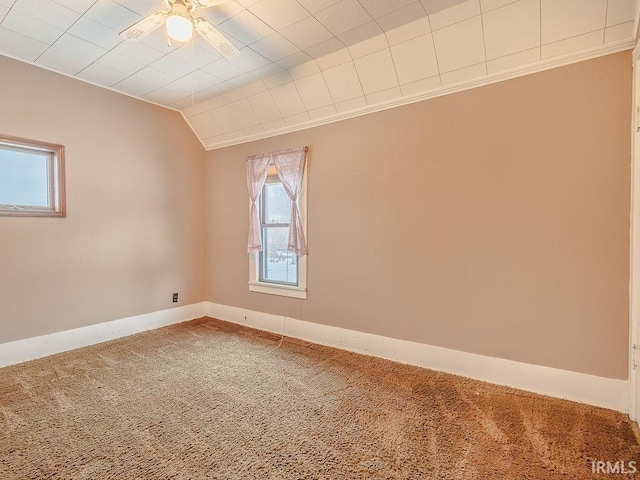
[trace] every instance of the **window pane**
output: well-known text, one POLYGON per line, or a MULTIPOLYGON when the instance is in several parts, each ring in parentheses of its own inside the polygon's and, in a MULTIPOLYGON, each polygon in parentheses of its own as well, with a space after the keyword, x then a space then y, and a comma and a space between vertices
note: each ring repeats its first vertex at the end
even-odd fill
POLYGON ((13 150, 7 150, 0 148, 0 204, 24 206, 49 207, 49 195, 47 154, 26 152, 13 150))
POLYGON ((273 183, 271 184, 265 184, 264 191, 265 197, 264 201, 265 211, 264 219, 265 223, 280 223, 289 224, 291 213, 291 201, 285 191, 282 183, 273 183))
POLYGON ((262 275, 262 280, 297 285, 297 256, 292 252, 287 251, 289 231, 289 227, 264 227, 263 234, 262 275))

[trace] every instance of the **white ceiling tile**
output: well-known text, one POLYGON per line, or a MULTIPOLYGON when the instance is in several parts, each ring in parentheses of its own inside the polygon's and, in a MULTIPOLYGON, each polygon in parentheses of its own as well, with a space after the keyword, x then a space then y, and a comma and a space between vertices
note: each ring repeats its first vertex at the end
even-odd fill
POLYGON ((1 23, 9 11, 9 7, 5 7, 0 5, 0 23, 1 23))
POLYGON ((361 84, 365 94, 369 94, 398 86, 398 81, 391 54, 388 48, 370 55, 356 59, 354 61, 361 84))
POLYGON ((286 70, 281 70, 281 71, 273 75, 264 78, 264 81, 267 87, 267 88, 271 89, 281 85, 283 85, 292 81, 290 74, 286 70))
POLYGON ((298 65, 313 61, 313 58, 306 53, 301 51, 284 58, 276 62, 279 66, 287 70, 294 68, 298 65))
POLYGON ((362 42, 356 44, 349 47, 349 51, 353 59, 359 58, 379 51, 388 48, 387 40, 385 34, 381 34, 376 36, 362 42))
POLYGON ((17 0, 12 9, 57 28, 64 30, 68 29, 80 16, 80 14, 51 0, 17 0))
POLYGON ((92 60, 82 57, 76 56, 65 50, 51 45, 36 61, 36 63, 66 74, 74 75, 92 63, 92 60))
POLYGON ((84 14, 88 17, 103 24, 119 33, 130 26, 142 19, 142 16, 118 4, 111 0, 99 0, 84 14))
POLYGON ((298 125, 306 122, 310 120, 310 118, 307 112, 303 112, 289 117, 284 117, 285 124, 290 126, 294 125, 298 125))
POLYGON ((320 22, 313 17, 310 16, 285 28, 280 33, 286 38, 299 48, 303 50, 309 47, 327 40, 333 36, 320 22))
MULTIPOLYGON (((135 12, 144 17, 149 15, 159 10, 164 10, 163 5, 158 3, 159 0, 113 0, 117 3, 135 12)), ((84 0, 66 0, 69 1, 75 1, 79 2, 84 0)))
POLYGON ((106 54, 108 50, 67 33, 65 33, 52 45, 65 51, 72 55, 87 59, 93 62, 106 54))
POLYGON ((198 16, 204 18, 212 24, 216 26, 231 18, 236 15, 240 14, 245 9, 241 4, 236 1, 229 1, 211 7, 198 10, 198 16))
POLYGON ((294 83, 291 82, 269 90, 283 117, 294 115, 305 111, 305 107, 296 88, 294 83))
POLYGON ((378 18, 407 6, 416 1, 414 0, 359 0, 362 5, 373 18, 378 18))
POLYGON ((247 97, 241 88, 237 88, 233 90, 226 93, 222 95, 223 101, 224 99, 225 104, 230 104, 240 100, 247 97))
POLYGON ((30 61, 33 61, 37 58, 48 48, 47 44, 34 40, 24 36, 1 27, 0 28, 0 51, 7 54, 30 61))
POLYGON ((236 77, 235 77, 227 81, 235 85, 239 88, 244 87, 255 82, 259 78, 250 73, 244 73, 236 77))
POLYGON ((220 59, 221 57, 218 53, 211 50, 206 50, 196 45, 192 43, 184 45, 169 53, 170 56, 177 59, 194 66, 196 68, 200 68, 220 59))
POLYGON ((422 94, 441 87, 441 83, 440 76, 436 76, 401 85, 402 96, 410 96, 422 94))
POLYGON ((433 35, 437 58, 441 72, 445 72, 459 69, 468 66, 477 64, 485 60, 484 44, 482 30, 482 23, 480 17, 475 17, 433 32, 433 35))
POLYGON ((144 68, 145 64, 140 62, 135 61, 122 56, 112 51, 110 51, 95 62, 109 68, 130 75, 144 68))
POLYGON ((189 107, 192 106, 192 98, 193 97, 189 96, 170 104, 171 107, 176 108, 181 110, 189 107))
POLYGON ((487 62, 488 73, 494 73, 507 70, 536 62, 540 60, 540 46, 532 49, 527 50, 495 59, 487 62))
POLYGON ((304 8, 295 0, 262 0, 249 7, 250 11, 275 30, 280 30, 301 20, 309 15, 309 12, 304 8))
POLYGON ((292 79, 295 80, 320 72, 320 68, 315 60, 311 60, 311 61, 301 64, 290 69, 289 73, 292 79))
POLYGON ((247 96, 255 95, 263 92, 267 90, 266 84, 263 80, 259 80, 254 82, 243 87, 242 88, 243 93, 247 96))
POLYGON ((376 105, 398 99, 402 96, 401 91, 399 87, 394 87, 389 89, 383 90, 366 95, 366 98, 368 105, 376 105))
POLYGON ((349 49, 343 47, 343 49, 336 51, 332 53, 316 59, 316 61, 321 70, 324 70, 352 61, 349 49))
POLYGON ((341 1, 342 0, 298 0, 299 3, 304 7, 311 13, 314 14, 321 10, 322 10, 341 1))
POLYGON ((541 0, 541 27, 542 43, 547 44, 604 28, 607 9, 607 0, 541 0))
POLYGON ((146 100, 162 105, 169 105, 177 101, 181 100, 182 97, 177 93, 165 88, 160 88, 143 96, 146 100))
POLYGON ((337 36, 342 43, 348 46, 363 42, 375 36, 384 35, 382 30, 375 21, 372 21, 337 36))
POLYGON ((329 30, 335 35, 338 35, 353 29, 361 25, 371 22, 372 18, 357 0, 343 0, 332 5, 327 8, 320 11, 315 14, 316 18, 329 30))
POLYGON ((342 102, 358 97, 363 97, 363 91, 354 64, 351 62, 323 70, 323 76, 335 103, 342 102))
POLYGON ((273 76, 279 75, 286 74, 286 70, 274 63, 272 63, 258 69, 253 70, 251 73, 258 78, 262 78, 266 84, 266 79, 273 76))
POLYGON ((273 62, 291 55, 299 51, 299 49, 281 35, 276 33, 267 37, 266 37, 259 41, 252 44, 251 48, 266 58, 273 62))
POLYGON ((188 123, 190 124, 200 138, 208 138, 223 133, 221 128, 209 112, 205 112, 198 115, 195 115, 187 118, 188 123))
POLYGON ((278 119, 282 116, 269 91, 267 91, 248 97, 248 100, 260 121, 264 123, 278 119))
POLYGON ((432 30, 437 30, 473 17, 477 16, 481 14, 479 0, 467 0, 441 10, 434 11, 433 4, 433 0, 422 0, 423 5, 429 16, 432 30))
POLYGON ((259 2, 261 0, 237 0, 237 2, 243 6, 243 7, 248 8, 255 4, 259 2))
POLYGON ((51 44, 64 33, 64 30, 53 27, 45 23, 21 13, 16 10, 11 10, 5 17, 2 23, 2 27, 6 29, 44 43, 51 44))
POLYGON ((637 4, 637 0, 608 0, 606 20, 606 25, 610 26, 619 24, 634 20, 637 4))
POLYGON ((119 82, 112 86, 117 90, 119 90, 139 96, 144 95, 166 85, 174 79, 172 77, 150 67, 145 67, 145 68, 119 82))
POLYGON ((441 81, 443 85, 455 84, 483 77, 487 75, 487 68, 486 63, 481 63, 481 64, 469 66, 461 69, 441 74, 441 81))
POLYGON ((610 42, 626 39, 634 39, 634 21, 628 22, 605 28, 605 43, 610 42))
POLYGON ((483 23, 485 44, 487 58, 491 59, 530 49, 540 45, 540 0, 523 0, 489 12, 483 15, 483 23))
POLYGON ((314 120, 319 119, 326 118, 335 115, 337 112, 334 105, 330 105, 328 106, 312 110, 308 112, 310 119, 314 120))
POLYGON ((312 75, 301 78, 295 81, 295 84, 300 95, 307 110, 316 109, 329 105, 333 103, 331 96, 321 73, 317 73, 312 75))
POLYGON ((193 72, 167 84, 165 87, 179 93, 183 96, 190 96, 202 91, 218 86, 221 82, 215 77, 199 70, 193 72))
POLYGON ((515 2, 520 0, 480 0, 481 5, 481 9, 483 13, 496 9, 515 2))
POLYGON ((427 16, 420 19, 386 32, 387 40, 390 45, 395 45, 431 32, 430 24, 427 16))
MULTIPOLYGON (((394 29, 398 28, 410 23, 415 22, 423 18, 427 18, 426 13, 422 5, 417 1, 402 8, 377 19, 376 21, 383 31, 387 32, 394 29)), ((429 30, 426 33, 431 30, 429 26, 429 30)))
POLYGON ((228 80, 232 78, 236 77, 244 73, 244 71, 232 64, 226 59, 221 59, 200 68, 202 70, 213 75, 218 78, 222 80, 228 80))
POLYGON ((246 98, 244 98, 235 102, 228 104, 228 108, 234 124, 238 129, 243 129, 260 124, 260 122, 254 111, 246 98))
POLYGON ((344 113, 349 112, 360 109, 367 106, 367 102, 364 96, 359 97, 343 101, 335 104, 335 106, 337 113, 344 113))
POLYGON ((596 31, 577 36, 542 46, 541 54, 541 58, 544 59, 556 56, 568 54, 588 48, 597 46, 602 44, 604 39, 603 30, 598 30, 596 31))
POLYGON ((215 108, 225 105, 224 100, 219 96, 210 99, 202 102, 194 106, 186 108, 183 112, 185 116, 191 116, 206 112, 215 108))
POLYGON ((222 32, 235 38, 248 45, 276 32, 269 26, 246 9, 237 15, 222 23, 218 27, 222 32))
POLYGON ((68 32, 76 36, 106 49, 111 49, 123 41, 119 36, 117 32, 87 17, 81 17, 76 23, 69 28, 68 32))
POLYGON ((190 46, 191 42, 186 43, 175 41, 170 41, 165 27, 160 27, 140 40, 140 42, 161 52, 166 54, 178 49, 183 46, 190 46))
POLYGON ((80 14, 84 14, 92 5, 92 2, 85 0, 54 0, 55 2, 72 10, 80 14))
POLYGON ((15 0, 0 0, 0 6, 7 8, 11 8, 14 4, 17 1, 15 0))
POLYGON ((164 53, 140 42, 135 42, 125 41, 116 46, 116 47, 110 51, 140 63, 148 64, 164 56, 164 53))
POLYGON ((318 44, 306 48, 304 51, 314 58, 318 58, 332 53, 345 48, 345 45, 339 40, 335 37, 331 38, 318 44))
POLYGON ((431 34, 427 34, 397 45, 391 47, 391 51, 400 84, 407 84, 418 80, 435 76, 439 73, 432 36, 431 34))
POLYGON ((220 127, 222 132, 228 132, 237 129, 233 121, 232 116, 230 110, 228 106, 224 105, 224 106, 219 107, 212 110, 210 112, 214 119, 220 127))
POLYGON ((175 78, 181 77, 189 73, 195 69, 192 66, 178 59, 169 55, 165 55, 151 64, 150 66, 162 72, 175 78))
POLYGON ((264 132, 264 127, 260 124, 239 130, 236 133, 239 135, 235 138, 240 138, 247 137, 260 134, 264 132))
POLYGON ((128 76, 128 74, 104 66, 98 63, 93 63, 88 66, 77 74, 77 77, 81 78, 100 85, 110 86, 122 80, 128 76))
POLYGON ((263 127, 265 128, 265 131, 271 131, 278 130, 278 129, 286 127, 286 124, 282 118, 279 118, 279 119, 263 123, 263 127))
POLYGON ((240 54, 235 58, 227 60, 228 62, 244 71, 251 71, 262 67, 271 63, 271 62, 258 53, 253 50, 249 47, 246 47, 240 50, 240 54))

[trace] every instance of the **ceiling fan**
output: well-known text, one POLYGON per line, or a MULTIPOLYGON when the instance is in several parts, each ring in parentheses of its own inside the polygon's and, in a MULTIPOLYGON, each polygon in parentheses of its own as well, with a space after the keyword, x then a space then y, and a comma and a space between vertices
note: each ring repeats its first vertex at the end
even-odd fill
POLYGON ((166 27, 169 38, 180 42, 185 42, 191 40, 194 30, 222 54, 226 58, 234 58, 239 54, 239 50, 217 29, 207 21, 195 13, 197 10, 210 7, 224 3, 229 0, 161 0, 167 9, 157 11, 121 32, 120 36, 124 39, 134 41, 140 40, 166 23, 166 27))

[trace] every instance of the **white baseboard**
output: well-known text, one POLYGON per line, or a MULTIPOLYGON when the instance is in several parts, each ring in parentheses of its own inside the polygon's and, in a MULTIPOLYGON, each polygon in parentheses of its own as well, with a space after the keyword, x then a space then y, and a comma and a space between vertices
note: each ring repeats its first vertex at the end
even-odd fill
POLYGON ((207 302, 200 303, 144 314, 46 335, 0 344, 0 367, 11 365, 38 358, 103 342, 145 331, 205 316, 207 308, 207 302))
POLYGON ((206 316, 263 330, 320 344, 418 366, 550 396, 606 408, 628 413, 628 381, 601 377, 570 371, 496 358, 355 331, 298 320, 290 318, 207 302, 206 316))

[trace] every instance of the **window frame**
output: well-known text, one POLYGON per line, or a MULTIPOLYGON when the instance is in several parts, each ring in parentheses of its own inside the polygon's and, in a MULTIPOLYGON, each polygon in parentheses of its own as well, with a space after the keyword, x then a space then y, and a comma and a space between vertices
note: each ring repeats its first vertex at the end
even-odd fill
POLYGON ((24 151, 30 153, 47 154, 47 177, 48 197, 50 206, 46 207, 36 206, 0 204, 0 216, 23 217, 55 217, 62 218, 66 217, 65 174, 65 146, 4 135, 0 135, 0 150, 24 151))
MULTIPOLYGON (((259 293, 282 296, 300 299, 307 299, 307 255, 297 256, 298 280, 298 286, 279 283, 261 281, 260 276, 260 270, 261 252, 257 252, 249 254, 249 291, 259 293)), ((305 237, 307 238, 307 162, 305 162, 302 183, 298 199, 298 207, 305 237)), ((262 235, 263 211, 263 197, 262 192, 258 201, 259 216, 261 224, 261 233, 262 235)))

